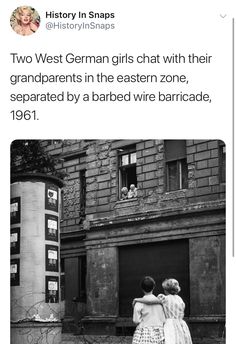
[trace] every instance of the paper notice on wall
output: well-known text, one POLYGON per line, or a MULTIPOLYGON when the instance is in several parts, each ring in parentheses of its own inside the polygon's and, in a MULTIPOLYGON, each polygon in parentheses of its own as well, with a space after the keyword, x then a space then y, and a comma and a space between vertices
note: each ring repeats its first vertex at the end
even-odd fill
POLYGON ((57 191, 50 189, 48 189, 48 198, 52 199, 57 200, 57 191))
POLYGON ((53 250, 48 250, 48 259, 52 259, 57 260, 57 251, 53 250))
POLYGON ((57 229, 57 221, 50 219, 48 219, 48 228, 55 229, 57 229))
POLYGON ((12 213, 13 212, 17 212, 18 210, 18 203, 16 202, 17 203, 12 203, 10 206, 10 212, 12 213))
POLYGON ((58 290, 58 283, 55 281, 49 281, 48 284, 48 290, 58 290))
POLYGON ((10 273, 12 274, 16 274, 17 272, 17 264, 12 264, 10 267, 10 273))
POLYGON ((18 233, 12 233, 10 237, 10 242, 13 243, 18 241, 18 233))

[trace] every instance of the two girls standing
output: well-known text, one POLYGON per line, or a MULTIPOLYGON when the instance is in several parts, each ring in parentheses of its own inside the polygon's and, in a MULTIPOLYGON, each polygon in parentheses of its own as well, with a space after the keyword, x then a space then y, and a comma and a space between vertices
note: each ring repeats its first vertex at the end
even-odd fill
POLYGON ((166 279, 162 284, 165 295, 161 294, 156 297, 152 294, 155 284, 154 280, 150 277, 145 277, 141 285, 141 287, 144 293, 144 297, 140 298, 134 299, 134 307, 133 320, 138 325, 135 331, 132 344, 192 344, 191 336, 186 322, 183 320, 185 305, 181 297, 178 296, 180 289, 178 281, 174 279, 166 279), (148 281, 153 280, 153 287, 148 295, 143 286, 144 281, 148 281), (149 322, 145 320, 149 318, 149 322), (160 306, 162 309, 162 313, 160 308, 160 306), (163 317, 163 313, 164 311, 164 319, 163 317))

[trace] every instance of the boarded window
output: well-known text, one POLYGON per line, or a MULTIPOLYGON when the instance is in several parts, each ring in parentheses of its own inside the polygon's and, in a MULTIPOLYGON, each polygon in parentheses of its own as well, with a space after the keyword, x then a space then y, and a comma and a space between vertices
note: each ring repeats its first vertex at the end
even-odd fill
POLYGON ((140 282, 144 276, 149 275, 155 279, 157 285, 154 291, 155 295, 163 291, 161 284, 164 279, 171 277, 176 278, 179 282, 181 287, 181 291, 179 295, 183 298, 186 305, 185 315, 189 315, 189 249, 188 240, 174 240, 170 241, 160 242, 153 244, 147 244, 121 247, 119 250, 119 315, 125 317, 132 317, 132 300, 136 297, 142 297, 143 295, 140 286, 140 282))

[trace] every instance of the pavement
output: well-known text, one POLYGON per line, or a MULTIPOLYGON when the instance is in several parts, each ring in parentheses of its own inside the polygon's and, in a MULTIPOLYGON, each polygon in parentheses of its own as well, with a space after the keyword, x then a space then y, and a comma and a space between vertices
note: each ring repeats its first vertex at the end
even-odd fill
MULTIPOLYGON (((131 344, 132 342, 132 337, 126 336, 102 336, 80 335, 62 334, 62 340, 61 344, 131 344)), ((200 338, 202 339, 193 339, 193 344, 225 344, 225 338, 210 339, 204 338, 200 338)))
POLYGON ((60 344, 131 344, 132 342, 132 337, 126 336, 108 336, 82 335, 75 335, 77 336, 66 334, 62 334, 62 343, 60 344))

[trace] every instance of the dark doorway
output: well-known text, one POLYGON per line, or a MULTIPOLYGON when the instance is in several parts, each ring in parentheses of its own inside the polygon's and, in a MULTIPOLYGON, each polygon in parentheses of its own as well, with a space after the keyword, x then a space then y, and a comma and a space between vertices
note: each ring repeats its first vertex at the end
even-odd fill
POLYGON ((81 256, 77 257, 69 257, 64 259, 65 273, 65 317, 69 323, 69 319, 74 323, 70 330, 74 332, 79 331, 80 323, 81 318, 85 315, 86 301, 86 256, 81 256))
POLYGON ((189 249, 188 240, 172 240, 150 244, 145 244, 121 247, 119 250, 119 315, 122 317, 132 317, 132 302, 133 298, 143 296, 140 286, 140 282, 145 275, 150 275, 156 280, 156 287, 153 293, 156 295, 163 292, 161 285, 162 281, 166 278, 172 277, 177 279, 180 283, 181 289, 180 295, 183 299, 186 305, 185 315, 189 315, 189 249))

